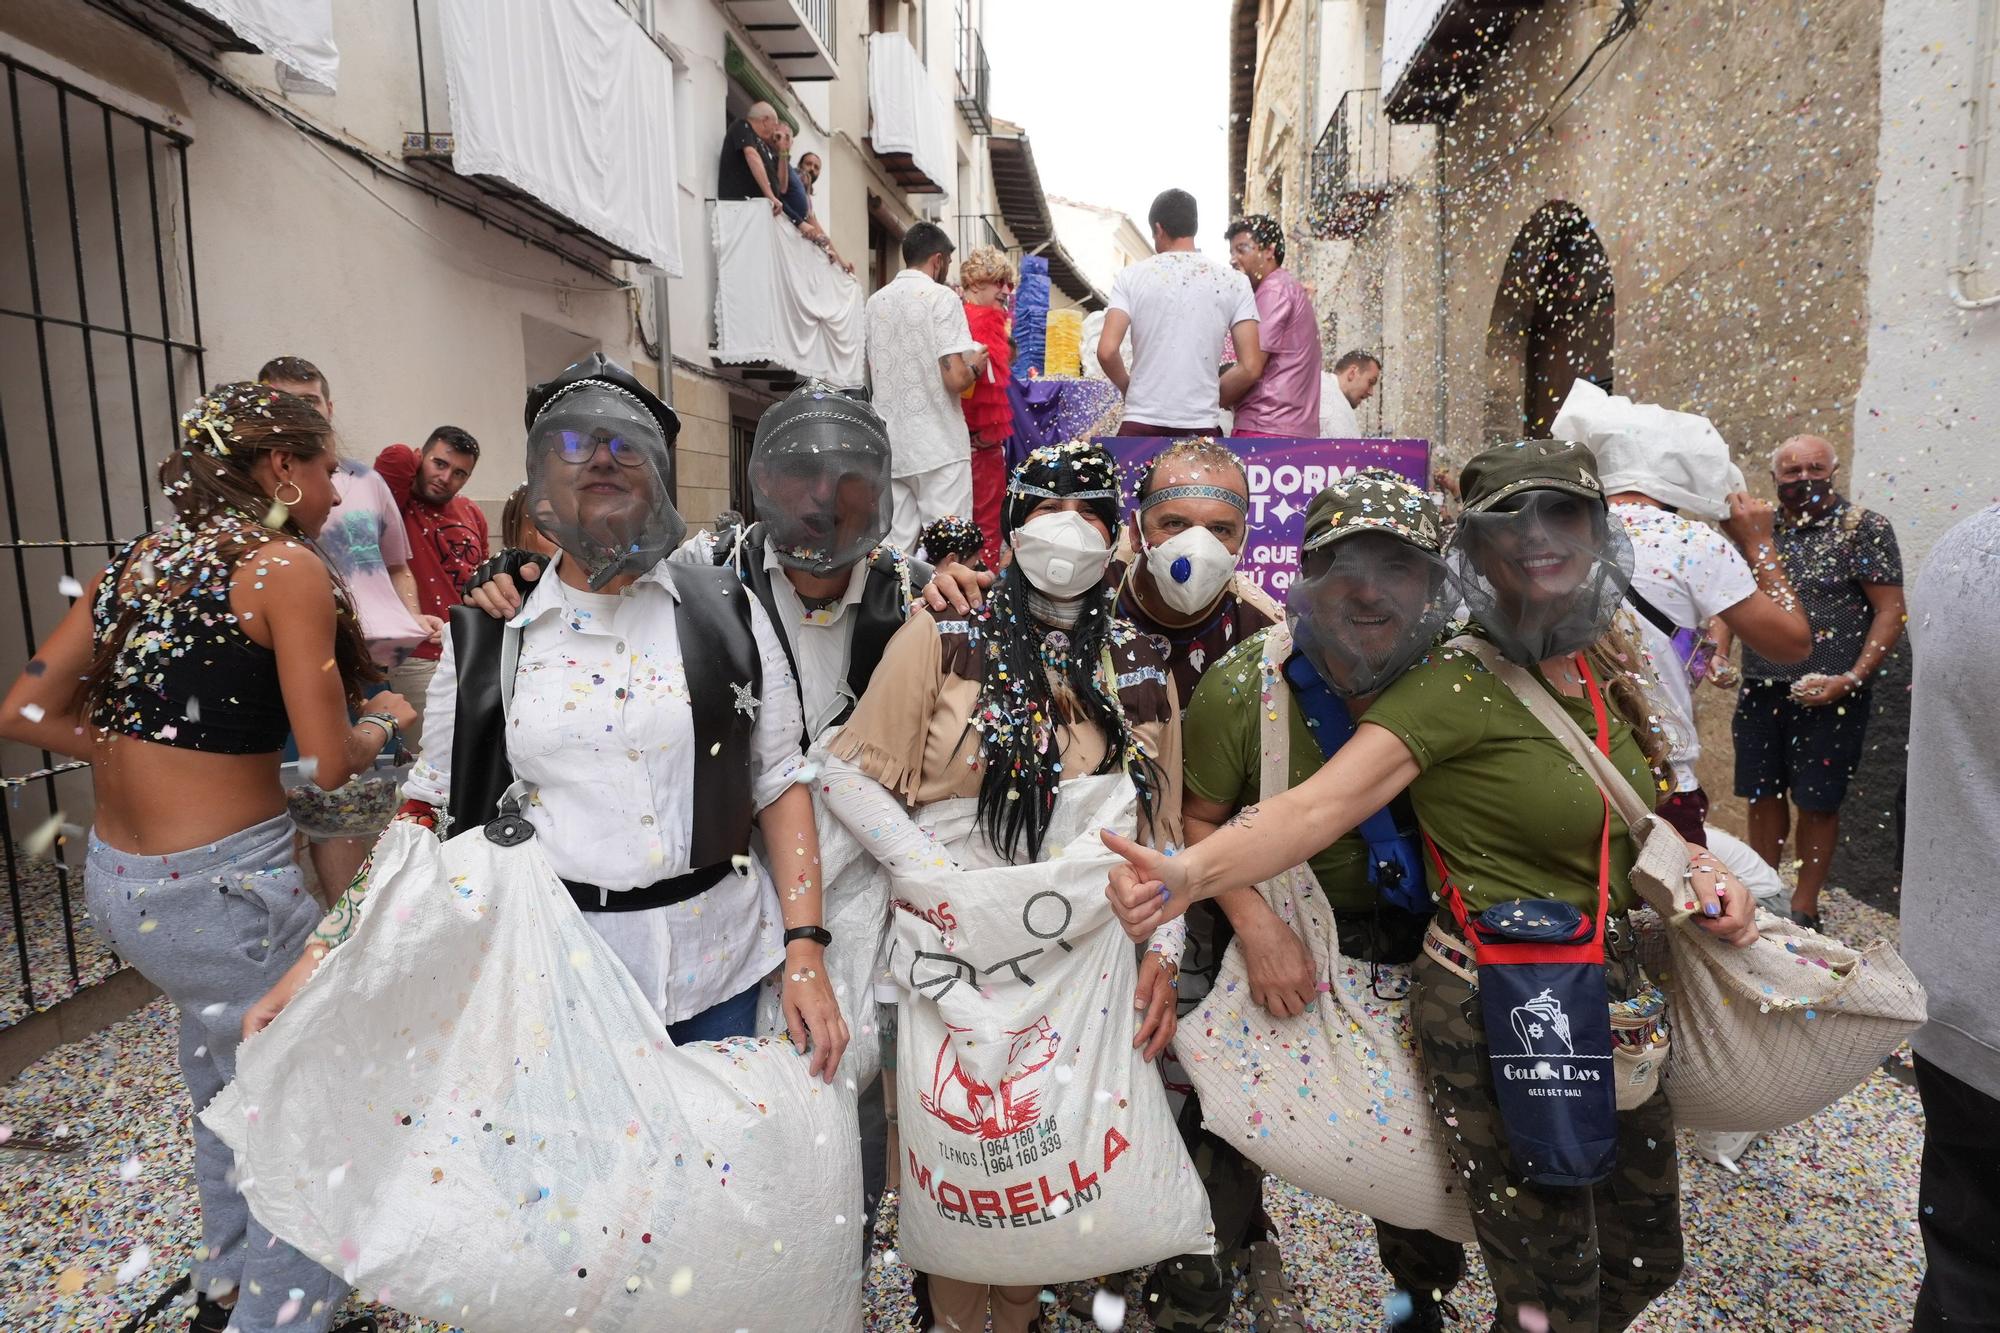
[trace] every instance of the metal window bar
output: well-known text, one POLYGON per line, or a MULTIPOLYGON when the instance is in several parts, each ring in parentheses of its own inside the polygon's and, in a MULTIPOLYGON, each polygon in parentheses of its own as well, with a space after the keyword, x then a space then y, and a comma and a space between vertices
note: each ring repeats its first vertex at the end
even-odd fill
POLYGON ((959 218, 959 257, 969 254, 972 250, 983 247, 992 247, 1012 256, 1020 251, 1020 247, 1009 245, 994 226, 997 215, 987 214, 962 214, 959 218))
POLYGON ((1343 94, 1313 150, 1308 210, 1314 236, 1324 239, 1357 239, 1393 194, 1389 155, 1391 127, 1383 112, 1380 89, 1355 89, 1343 94))
MULTIPOLYGON (((186 137, 1 53, 6 82, 0 160, 0 252, 21 257, 0 263, 0 501, 6 525, 0 544, 13 578, 0 577, 0 613, 18 623, 19 633, 0 635, 0 675, 10 680, 69 604, 63 581, 93 574, 113 547, 154 524, 149 460, 169 450, 187 380, 199 385, 205 374, 196 296, 186 137)), ((64 999, 116 960, 96 942, 78 941, 74 851, 58 841, 43 860, 28 858, 21 839, 49 823, 86 824, 88 765, 8 745, 0 774, 0 868, 5 875, 20 1002, 0 996, 0 1029, 64 999)))
POLYGON ((989 135, 993 132, 989 110, 990 86, 990 69, 980 32, 969 20, 967 8, 961 3, 956 10, 955 43, 955 65, 957 89, 957 106, 976 135, 989 135))

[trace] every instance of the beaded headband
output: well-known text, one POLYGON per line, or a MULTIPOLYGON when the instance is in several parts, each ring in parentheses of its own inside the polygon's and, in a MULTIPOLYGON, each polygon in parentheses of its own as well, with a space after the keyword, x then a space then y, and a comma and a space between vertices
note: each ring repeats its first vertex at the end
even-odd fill
POLYGON ((1153 491, 1140 502, 1139 509, 1143 512, 1158 504, 1174 500, 1185 499, 1215 500, 1228 504, 1239 511, 1247 514, 1247 497, 1229 488, 1207 484, 1190 484, 1163 488, 1153 491))
POLYGON ((581 390, 594 389, 610 393, 629 402, 640 410, 649 421, 656 420, 652 411, 642 399, 627 389, 604 380, 594 379, 583 379, 560 389, 547 400, 536 414, 537 423, 554 409, 556 405, 567 397, 581 390))
POLYGON ((1080 500, 1103 499, 1117 500, 1121 498, 1119 490, 1107 488, 1074 491, 1063 493, 1017 480, 1009 483, 1008 494, 1058 500, 1071 499, 1080 500))

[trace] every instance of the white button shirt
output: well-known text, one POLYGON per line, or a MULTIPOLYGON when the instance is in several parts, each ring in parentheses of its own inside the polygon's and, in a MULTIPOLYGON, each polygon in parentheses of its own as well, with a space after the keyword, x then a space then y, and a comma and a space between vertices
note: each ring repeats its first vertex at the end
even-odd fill
POLYGON ((764 562, 782 624, 778 627, 793 647, 808 736, 817 739, 855 699, 848 681, 852 634, 869 571, 866 559, 852 566, 847 589, 838 600, 820 611, 808 611, 786 574, 773 545, 766 543, 764 562))
POLYGON ((905 269, 866 301, 866 355, 875 408, 885 420, 892 449, 892 476, 900 478, 971 460, 970 436, 958 397, 945 390, 939 364, 946 355, 971 353, 981 345, 972 338, 959 295, 916 269, 905 269))
MULTIPOLYGON (((617 893, 689 872, 693 814, 694 728, 676 621, 677 602, 670 564, 661 562, 621 594, 593 594, 569 587, 550 569, 530 593, 516 622, 522 627, 521 651, 507 723, 507 757, 516 777, 530 788, 525 813, 555 874, 617 893)), ((754 985, 783 961, 782 919, 771 875, 753 847, 750 875, 733 876, 688 902, 644 911, 585 914, 668 1024, 690 1017, 754 985)), ((745 588, 762 668, 762 688, 754 709, 751 773, 753 805, 761 811, 799 780, 801 716, 797 690, 782 647, 763 609, 745 588)), ((406 784, 406 797, 442 806, 448 798, 457 686, 450 637, 427 696, 424 756, 406 784)))

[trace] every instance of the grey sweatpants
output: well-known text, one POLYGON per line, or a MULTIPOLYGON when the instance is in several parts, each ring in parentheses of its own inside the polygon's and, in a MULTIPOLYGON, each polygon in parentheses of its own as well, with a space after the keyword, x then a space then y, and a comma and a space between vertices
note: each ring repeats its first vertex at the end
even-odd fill
MULTIPOLYGON (((180 1011, 180 1068, 197 1114, 233 1078, 244 1013, 295 963, 323 913, 293 858, 293 822, 281 815, 210 845, 163 856, 144 856, 118 851, 91 836, 85 879, 86 898, 95 926, 115 951, 168 996, 180 1011)), ((201 1213, 202 1245, 193 1277, 197 1291, 216 1296, 239 1290, 232 1328, 242 1333, 273 1333, 285 1312, 284 1333, 324 1333, 347 1289, 336 1276, 263 1230, 233 1183, 233 1154, 197 1117, 194 1122, 196 1176, 201 1213)))

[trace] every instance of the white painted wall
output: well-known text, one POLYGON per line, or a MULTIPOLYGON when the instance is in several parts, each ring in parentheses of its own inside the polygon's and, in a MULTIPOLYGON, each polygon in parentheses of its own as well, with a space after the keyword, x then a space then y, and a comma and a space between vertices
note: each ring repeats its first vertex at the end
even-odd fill
POLYGON ((1135 223, 1123 213, 1085 206, 1069 201, 1050 199, 1050 207, 1058 237, 1066 251, 1092 284, 1108 297, 1113 280, 1121 269, 1152 254, 1151 247, 1135 223))
MULTIPOLYGON (((1974 29, 1981 0, 1890 0, 1885 7, 1881 64, 1881 118, 1865 371, 1856 406, 1849 494, 1894 520, 1910 574, 1941 533, 1961 517, 2000 499, 2000 307, 1970 313, 1957 309, 1947 297, 1948 268, 1965 214, 1953 174, 1968 169, 1969 98, 1984 98, 1989 116, 2000 111, 1990 79, 1974 67, 1974 29)), ((1981 258, 1983 291, 2000 291, 2000 199, 1988 204, 1981 258)), ((1989 141, 1985 195, 2000 195, 2000 163, 1989 141)), ((1830 344, 1827 355, 1841 355, 1845 349, 1830 344)))

